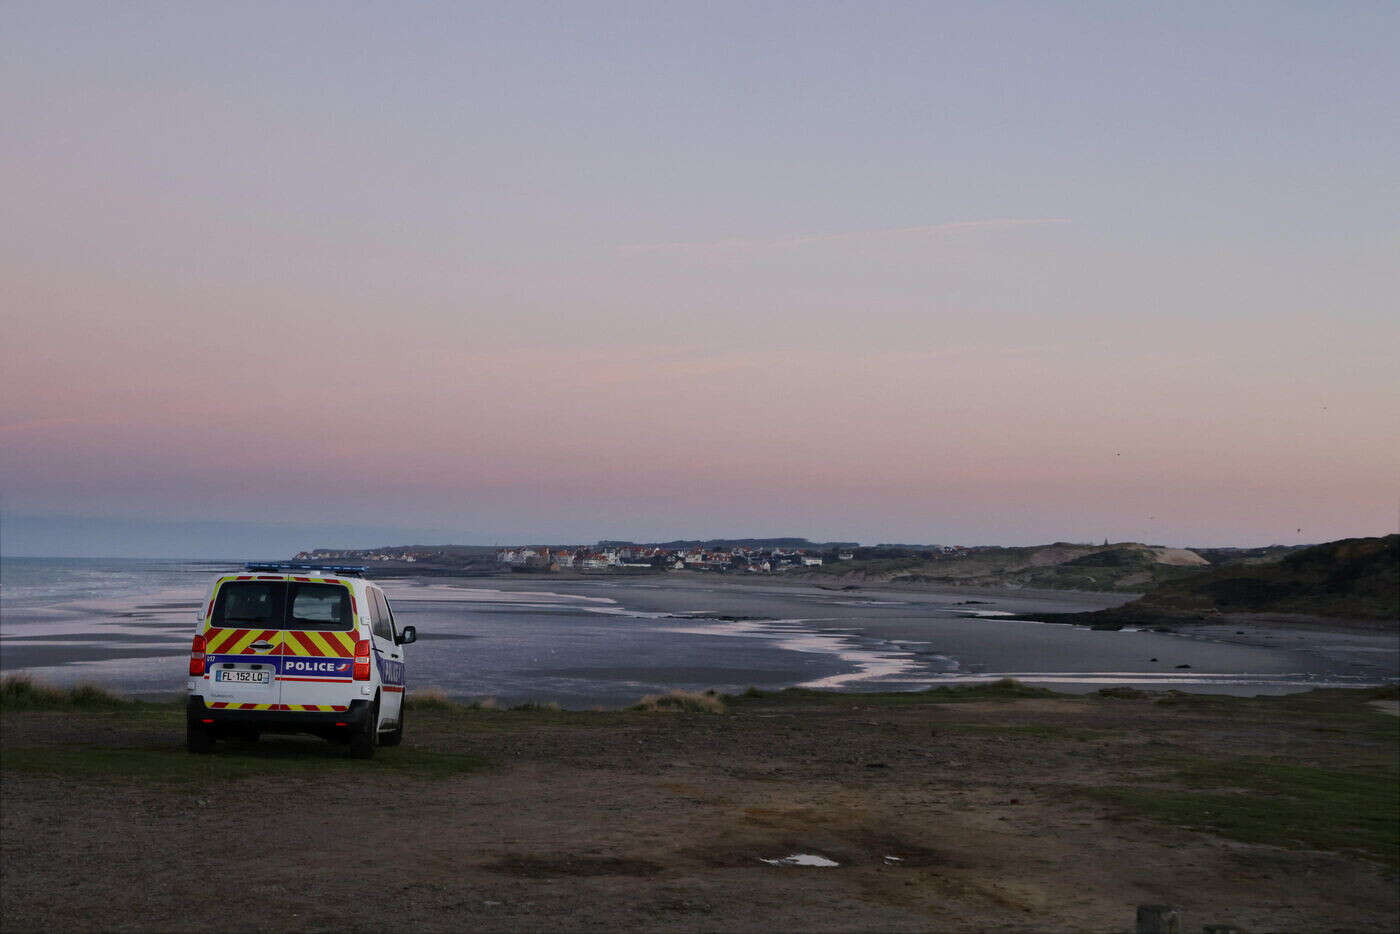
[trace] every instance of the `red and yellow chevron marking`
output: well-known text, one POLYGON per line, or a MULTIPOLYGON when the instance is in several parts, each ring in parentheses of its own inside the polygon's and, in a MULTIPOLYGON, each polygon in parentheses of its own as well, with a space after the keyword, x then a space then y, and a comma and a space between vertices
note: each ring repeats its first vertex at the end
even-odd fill
POLYGON ((344 705, 299 705, 242 703, 234 702, 212 702, 208 706, 215 709, 248 710, 299 711, 334 712, 346 711, 348 707, 344 705))
POLYGON ((314 657, 353 657, 357 634, 348 632, 288 631, 274 630, 226 629, 206 629, 206 655, 260 654, 247 649, 255 642, 279 640, 279 644, 266 654, 314 657))
POLYGON ((356 634, 351 632, 329 632, 293 630, 285 632, 283 643, 277 653, 284 655, 322 657, 353 657, 356 643, 356 634))
MULTIPOLYGON (((247 648, 253 643, 261 641, 272 641, 279 636, 280 630, 223 629, 211 628, 205 631, 206 644, 205 649, 206 654, 258 654, 257 652, 248 653, 247 648)), ((281 654, 275 646, 269 654, 281 654)))

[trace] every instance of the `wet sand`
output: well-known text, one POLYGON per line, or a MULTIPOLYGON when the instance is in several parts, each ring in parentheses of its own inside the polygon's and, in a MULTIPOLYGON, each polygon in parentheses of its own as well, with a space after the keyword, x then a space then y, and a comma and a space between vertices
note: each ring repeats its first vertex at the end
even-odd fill
MULTIPOLYGON (((1328 685, 1378 684, 1395 677, 1400 663, 1400 635, 1263 625, 1195 627, 1186 632, 1104 631, 1034 621, 1036 613, 1087 612, 1121 605, 1133 595, 1029 590, 835 590, 787 580, 673 574, 652 576, 553 579, 535 575, 449 580, 440 577, 382 579, 402 623, 418 626, 423 645, 411 651, 416 685, 438 687, 453 696, 552 701, 571 707, 620 706, 654 690, 802 686, 854 691, 916 690, 933 684, 1008 676, 1068 692, 1117 685, 1214 693, 1281 693, 1328 685)), ((25 669, 60 684, 89 679, 140 694, 180 691, 187 638, 200 598, 189 590, 41 608, 18 620, 9 613, 0 634, 0 669, 25 669)))

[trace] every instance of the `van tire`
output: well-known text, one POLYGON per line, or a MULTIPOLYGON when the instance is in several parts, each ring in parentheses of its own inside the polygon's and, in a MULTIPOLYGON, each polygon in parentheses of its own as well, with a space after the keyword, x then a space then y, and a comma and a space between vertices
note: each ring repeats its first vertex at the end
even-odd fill
POLYGON ((405 698, 401 697, 397 725, 393 730, 380 736, 379 741, 379 745, 385 747, 395 747, 400 745, 402 741, 404 732, 405 698))
POLYGON ((379 704, 377 697, 369 711, 363 727, 351 735, 349 742, 349 757, 356 759, 373 759, 378 740, 379 704))
POLYGON ((194 754, 207 754, 213 751, 215 741, 210 731, 203 726, 187 721, 187 750, 194 754))

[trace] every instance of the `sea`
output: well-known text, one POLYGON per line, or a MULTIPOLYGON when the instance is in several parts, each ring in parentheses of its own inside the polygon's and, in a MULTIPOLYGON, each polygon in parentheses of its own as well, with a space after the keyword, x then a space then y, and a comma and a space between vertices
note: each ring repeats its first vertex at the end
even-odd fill
MULTIPOLYGON (((1014 591, 946 592, 824 589, 772 580, 689 574, 626 578, 376 578, 389 595, 399 625, 414 625, 419 641, 406 649, 411 690, 434 687, 457 699, 557 703, 568 709, 617 708, 672 689, 733 691, 803 687, 847 692, 908 691, 1010 677, 1062 691, 1079 693, 1119 686, 1201 693, 1253 695, 1393 683, 1400 660, 1400 637, 1389 634, 1211 627, 1185 634, 1135 630, 1104 632, 1035 620, 1036 614, 1100 609, 1124 602, 1123 595, 1014 591)), ((182 694, 189 646, 199 607, 214 576, 242 568, 237 561, 24 558, 0 557, 0 673, 24 673, 57 686, 91 682, 134 696, 156 698, 182 694)))

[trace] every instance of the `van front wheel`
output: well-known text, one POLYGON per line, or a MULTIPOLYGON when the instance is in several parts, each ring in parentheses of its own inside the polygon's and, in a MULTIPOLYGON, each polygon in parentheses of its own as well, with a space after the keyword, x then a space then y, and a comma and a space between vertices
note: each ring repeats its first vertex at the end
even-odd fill
POLYGON ((392 747, 399 746, 402 742, 404 731, 405 702, 406 698, 401 698, 397 723, 394 729, 380 737, 379 744, 385 747, 392 747))
POLYGON ((349 754, 351 758, 360 759, 368 759, 373 758, 378 741, 379 704, 377 698, 369 710, 364 726, 351 736, 349 744, 349 754))

